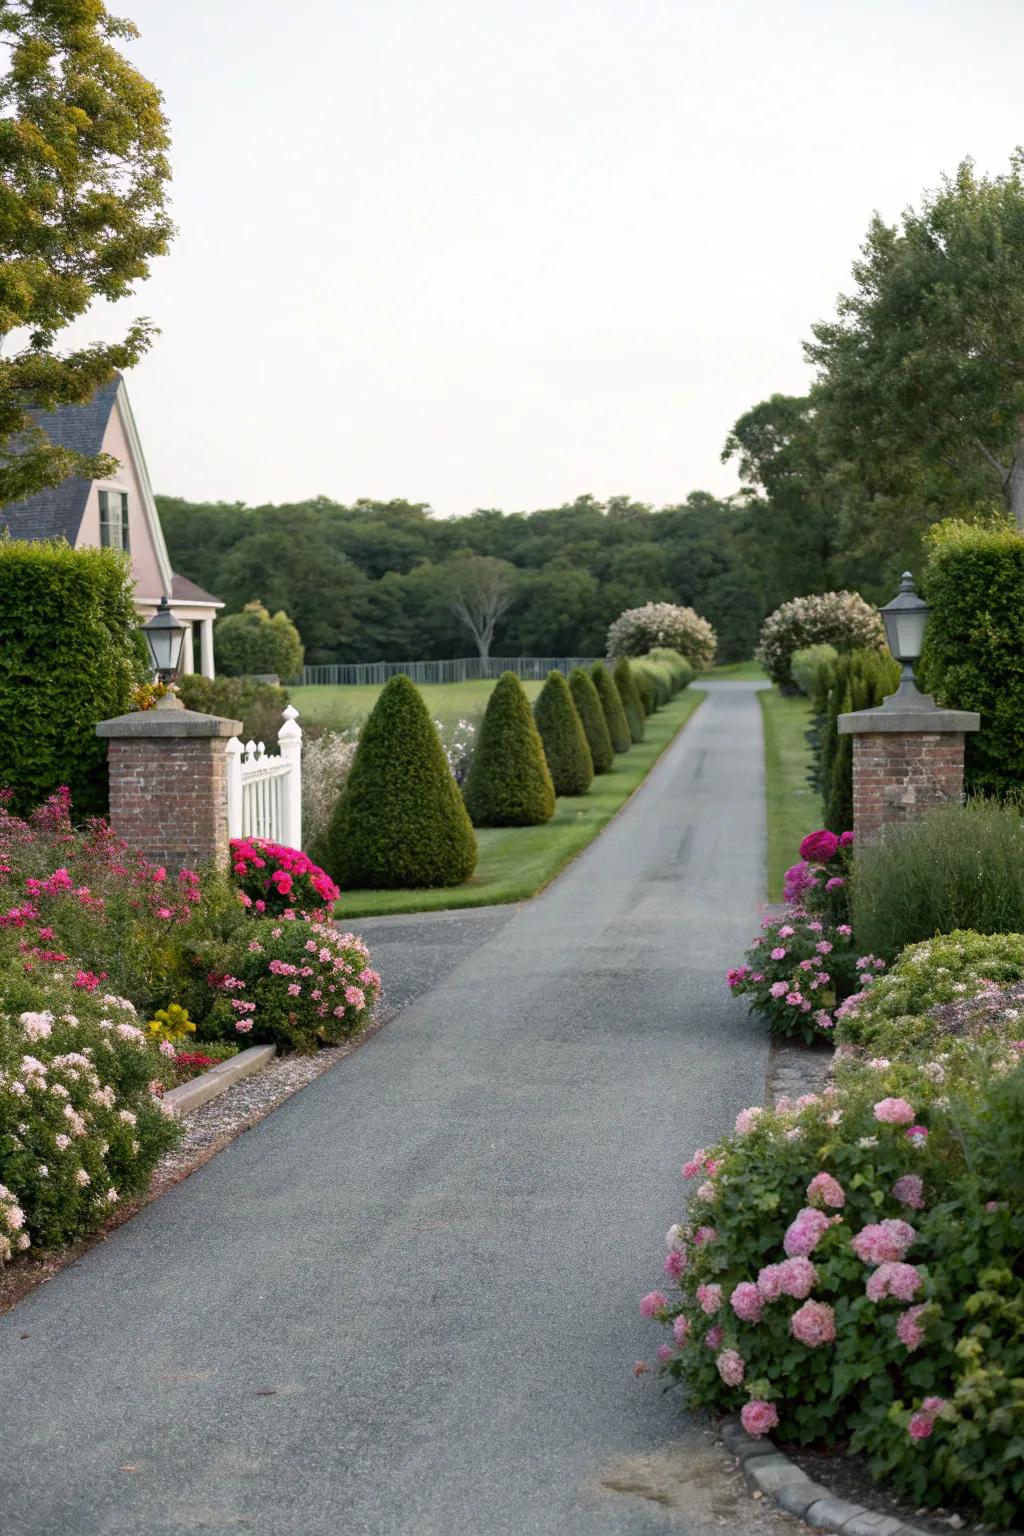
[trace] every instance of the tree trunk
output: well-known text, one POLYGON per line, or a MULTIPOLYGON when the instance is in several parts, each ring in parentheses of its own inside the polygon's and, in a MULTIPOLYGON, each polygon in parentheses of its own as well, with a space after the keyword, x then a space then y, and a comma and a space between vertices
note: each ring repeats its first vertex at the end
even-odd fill
POLYGON ((1024 533, 1024 432, 1016 442, 1013 460, 1004 484, 1004 494, 1007 508, 1014 516, 1018 530, 1024 533))

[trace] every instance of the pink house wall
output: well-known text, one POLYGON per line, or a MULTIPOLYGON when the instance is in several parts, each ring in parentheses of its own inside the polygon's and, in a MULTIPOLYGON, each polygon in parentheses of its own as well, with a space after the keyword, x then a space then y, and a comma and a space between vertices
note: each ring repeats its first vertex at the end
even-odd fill
POLYGON ((121 412, 120 402, 116 401, 112 411, 102 445, 102 451, 118 459, 121 467, 113 478, 93 482, 76 542, 76 547, 100 545, 99 490, 127 492, 129 500, 129 538, 132 569, 137 584, 136 593, 138 599, 153 598, 156 603, 165 588, 156 548, 144 511, 142 489, 135 469, 121 412))

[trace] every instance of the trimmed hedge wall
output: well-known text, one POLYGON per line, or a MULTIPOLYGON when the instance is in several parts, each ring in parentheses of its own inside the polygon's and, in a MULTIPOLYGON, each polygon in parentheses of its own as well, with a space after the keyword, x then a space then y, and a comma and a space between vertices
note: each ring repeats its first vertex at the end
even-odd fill
POLYGON ((560 672, 552 671, 542 689, 534 706, 534 716, 542 742, 545 756, 557 796, 582 795, 590 788, 594 774, 594 768, 586 735, 566 680, 560 672))
POLYGON ((625 657, 620 657, 615 664, 614 680, 624 708, 632 742, 639 743, 643 741, 645 732, 644 721, 644 710, 633 677, 629 660, 625 657))
POLYGON ((1007 521, 976 525, 951 520, 936 525, 927 536, 928 562, 923 586, 932 610, 926 632, 922 671, 927 689, 942 706, 981 712, 981 730, 966 736, 966 786, 975 793, 1002 794, 1024 783, 1024 539, 1007 521))
POLYGON ((96 723, 130 711, 134 691, 148 675, 145 644, 139 633, 128 556, 110 549, 73 549, 62 541, 22 541, 3 538, 0 542, 0 717, 3 721, 3 748, 0 757, 0 785, 13 791, 12 810, 24 814, 63 784, 69 786, 76 815, 101 814, 107 809, 106 743, 95 736, 96 723))
POLYGON ((616 754, 628 751, 632 744, 632 737, 621 697, 611 674, 602 662, 594 662, 591 674, 604 714, 613 749, 616 754))
POLYGON ((175 686, 186 708, 243 721, 242 740, 263 740, 269 752, 274 752, 283 720, 283 711, 290 699, 285 687, 259 682, 250 678, 223 676, 210 679, 200 673, 182 675, 175 686))
POLYGON ((463 793, 470 818, 475 826, 529 826, 547 822, 555 811, 555 792, 542 744, 525 692, 514 672, 504 672, 489 697, 463 793))
POLYGON ((477 859, 476 842, 470 822, 423 697, 408 677, 396 676, 385 685, 364 727, 348 778, 335 808, 327 838, 329 872, 341 887, 387 889, 458 885, 472 873, 477 859))
POLYGON ((595 776, 607 773, 613 768, 614 751, 603 707, 592 678, 582 667, 575 667, 569 675, 568 686, 581 720, 590 750, 595 776))

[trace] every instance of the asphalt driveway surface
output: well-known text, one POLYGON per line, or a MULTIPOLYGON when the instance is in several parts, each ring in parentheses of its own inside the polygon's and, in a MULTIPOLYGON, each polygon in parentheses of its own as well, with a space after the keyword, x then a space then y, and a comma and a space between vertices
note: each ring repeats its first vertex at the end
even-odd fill
POLYGON ((537 1536, 682 1531, 698 1536, 755 1529, 753 1504, 737 1504, 701 1421, 686 1418, 633 1363, 653 1357, 660 1331, 638 1318, 638 1296, 659 1282, 664 1230, 680 1213, 679 1163, 764 1095, 767 1046, 723 988, 723 973, 743 949, 763 886, 763 787, 759 712, 752 686, 718 686, 621 816, 546 893, 518 910, 359 924, 399 1006, 393 1021, 366 1044, 0 1321, 0 1532, 32 1536, 258 1531, 274 1536, 537 1536), (669 1499, 655 1491, 666 1476, 684 1493, 669 1499))

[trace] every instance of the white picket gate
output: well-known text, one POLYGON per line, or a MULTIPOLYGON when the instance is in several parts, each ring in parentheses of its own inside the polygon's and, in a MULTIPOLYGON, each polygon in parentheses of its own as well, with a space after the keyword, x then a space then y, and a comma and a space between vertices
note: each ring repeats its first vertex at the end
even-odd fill
POLYGON ((301 848, 302 826, 302 732, 297 723, 298 711, 290 704, 283 710, 284 722, 278 734, 278 755, 268 755, 264 743, 250 740, 245 746, 237 736, 227 741, 227 796, 229 836, 233 838, 255 836, 295 848, 301 848))

